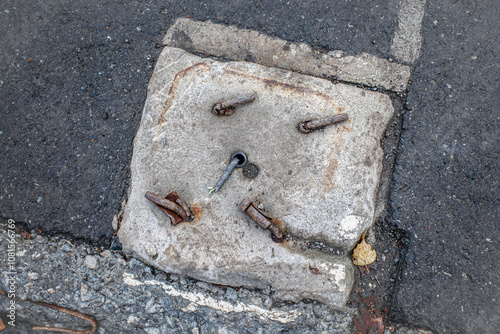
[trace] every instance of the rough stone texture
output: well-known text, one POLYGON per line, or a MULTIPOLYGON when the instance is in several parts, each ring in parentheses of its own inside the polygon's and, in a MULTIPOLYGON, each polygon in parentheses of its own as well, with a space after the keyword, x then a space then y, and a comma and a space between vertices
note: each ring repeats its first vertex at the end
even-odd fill
POLYGON ((432 331, 424 330, 425 329, 412 328, 404 327, 404 326, 399 328, 394 331, 387 329, 384 332, 384 334, 433 334, 433 332, 432 331))
POLYGON ((422 41, 421 30, 422 20, 424 15, 426 0, 404 0, 400 2, 398 18, 398 28, 395 33, 392 46, 391 44, 391 51, 397 59, 406 63, 414 63, 419 57, 421 53, 422 41))
POLYGON ((166 47, 161 54, 149 86, 148 96, 140 128, 134 143, 131 192, 124 214, 119 236, 125 250, 161 269, 220 284, 263 288, 271 286, 279 299, 296 301, 305 298, 313 298, 338 306, 343 306, 349 295, 352 282, 352 268, 349 259, 312 251, 302 252, 291 242, 273 243, 267 231, 261 229, 237 208, 242 198, 259 199, 271 215, 279 218, 286 231, 297 238, 320 240, 348 250, 354 246, 363 231, 372 225, 376 193, 381 166, 382 152, 379 141, 393 113, 391 102, 387 96, 346 85, 334 85, 329 81, 251 63, 235 62, 223 63, 191 55, 180 49, 166 47), (190 204, 197 217, 193 223, 186 223, 173 227, 164 213, 143 197, 147 190, 163 196, 175 189, 185 201, 190 204), (262 170, 256 179, 245 179, 237 169, 218 193, 210 195, 207 188, 216 182, 228 164, 230 154, 241 149, 262 170), (305 135, 295 130, 299 121, 335 114, 346 111, 351 119, 347 122, 305 135), (210 111, 213 103, 250 93, 257 92, 258 98, 253 103, 237 108, 234 116, 223 118, 213 116, 210 111))
MULTIPOLYGON (((17 234, 14 238, 16 246, 16 300, 16 326, 3 329, 2 333, 29 334, 42 332, 30 330, 34 326, 52 326, 82 330, 91 327, 86 321, 24 300, 44 301, 89 315, 98 322, 98 334, 132 333, 136 334, 155 333, 165 334, 178 333, 310 333, 351 333, 353 310, 338 311, 318 302, 308 301, 295 304, 277 304, 269 295, 270 290, 254 291, 241 288, 234 289, 221 287, 156 270, 135 259, 126 260, 119 252, 112 252, 81 244, 74 244, 60 237, 50 238, 33 234, 28 241, 17 234), (85 263, 90 255, 101 264, 95 269, 86 268, 85 263)), ((0 262, 0 290, 8 292, 7 279, 11 270, 4 256, 0 262)), ((0 318, 6 325, 9 320, 6 310, 11 299, 0 295, 0 318)), ((7 249, 11 239, 6 233, 5 224, 0 224, 0 249, 7 249)))
POLYGON ((320 77, 333 78, 343 81, 384 88, 385 90, 404 91, 410 76, 410 67, 388 61, 366 53, 356 56, 343 56, 342 51, 332 52, 327 54, 315 51, 308 45, 304 43, 298 44, 265 35, 255 31, 217 24, 210 22, 202 22, 181 18, 169 29, 163 41, 166 45, 182 48, 189 51, 237 60, 251 61, 268 66, 291 70, 320 77))
MULTIPOLYGON (((178 333, 259 333, 263 334, 280 333, 314 334, 319 333, 354 333, 352 319, 355 313, 354 309, 336 310, 316 301, 306 301, 295 304, 277 303, 270 297, 269 290, 254 291, 243 288, 232 289, 214 285, 171 274, 167 275, 135 259, 125 260, 119 252, 112 252, 83 244, 76 244, 59 237, 49 238, 32 233, 27 240, 16 233, 13 239, 7 236, 6 224, 0 223, 0 249, 7 249, 11 239, 16 243, 16 300, 16 326, 1 330, 2 334, 30 334, 42 332, 31 330, 33 326, 52 326, 84 330, 90 327, 87 322, 54 310, 24 300, 28 299, 47 302, 89 315, 98 322, 98 334, 132 333, 136 334, 155 333, 165 334, 178 333), (87 268, 84 264, 91 255, 101 264, 95 269, 87 268)), ((11 269, 4 256, 0 261, 0 290, 8 291, 6 279, 11 269)), ((6 317, 8 304, 12 299, 0 295, 0 318, 6 325, 10 319, 6 317)), ((428 334, 423 332, 407 331, 401 328, 395 334, 428 334)))

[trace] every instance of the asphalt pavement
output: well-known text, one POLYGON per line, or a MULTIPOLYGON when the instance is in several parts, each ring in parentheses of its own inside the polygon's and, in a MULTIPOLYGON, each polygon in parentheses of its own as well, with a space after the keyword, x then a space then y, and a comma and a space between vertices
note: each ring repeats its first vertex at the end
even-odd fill
MULTIPOLYGON (((113 238, 112 219, 119 213, 129 185, 132 142, 138 128, 152 70, 161 49, 160 43, 170 25, 179 17, 207 20, 255 30, 294 42, 304 42, 319 50, 342 50, 347 54, 366 52, 382 58, 391 58, 391 43, 398 25, 399 1, 376 2, 270 1, 167 1, 126 2, 122 1, 61 1, 47 2, 11 0, 0 3, 0 157, 0 218, 17 220, 22 229, 87 242, 91 245, 109 247, 113 238)), ((414 65, 404 112, 400 143, 386 222, 404 245, 395 291, 391 291, 390 320, 413 324, 441 333, 496 333, 500 319, 500 280, 498 266, 499 221, 498 184, 499 175, 498 114, 499 27, 500 7, 497 1, 468 2, 435 0, 427 2, 422 28, 423 43, 421 56, 414 65)))
POLYGON ((466 2, 430 1, 423 22, 423 53, 413 73, 404 119, 391 199, 392 221, 407 232, 407 253, 391 312, 394 319, 407 321, 443 333, 497 333, 500 323, 500 274, 498 262, 500 235, 499 214, 499 197, 500 154, 499 135, 499 86, 498 82, 500 45, 499 30, 500 5, 498 1, 466 2))

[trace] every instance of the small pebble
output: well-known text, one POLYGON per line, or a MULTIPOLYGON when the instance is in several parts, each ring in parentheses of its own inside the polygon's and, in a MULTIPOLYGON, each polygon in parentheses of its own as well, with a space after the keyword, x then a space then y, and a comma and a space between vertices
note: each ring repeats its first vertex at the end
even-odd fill
POLYGON ((84 262, 85 266, 90 269, 97 269, 99 265, 98 262, 97 258, 95 256, 87 255, 84 262))
POLYGON ((225 295, 227 299, 235 301, 236 300, 238 296, 236 291, 233 288, 229 287, 228 287, 226 291, 225 295))
POLYGON ((106 257, 110 257, 112 256, 112 252, 109 250, 105 250, 101 252, 100 255, 100 256, 104 258, 106 257))
POLYGON ((127 319, 127 323, 129 324, 136 323, 140 320, 137 316, 133 315, 130 315, 127 319))
POLYGON ((28 278, 32 280, 37 280, 39 276, 39 274, 34 272, 30 272, 29 274, 28 272, 28 278))
POLYGON ((85 302, 91 299, 91 290, 86 284, 82 283, 81 282, 80 291, 80 299, 85 302))
POLYGON ((160 329, 151 327, 147 327, 149 328, 144 328, 145 332, 149 334, 161 334, 160 329))

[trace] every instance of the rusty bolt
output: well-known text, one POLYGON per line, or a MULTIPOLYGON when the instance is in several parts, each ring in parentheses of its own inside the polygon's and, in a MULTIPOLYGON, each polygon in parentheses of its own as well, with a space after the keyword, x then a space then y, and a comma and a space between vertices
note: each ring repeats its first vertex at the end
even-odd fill
POLYGON ((283 240, 284 234, 277 225, 274 224, 272 218, 259 209, 254 203, 247 199, 245 199, 239 205, 240 209, 246 213, 264 229, 269 229, 275 238, 278 242, 283 240))
POLYGON ((234 107, 254 101, 256 97, 256 94, 252 94, 250 95, 223 102, 215 104, 212 110, 212 113, 217 116, 231 116, 234 112, 234 107))
POLYGON ((345 114, 341 114, 333 116, 328 117, 323 119, 315 120, 304 121, 299 123, 298 126, 298 130, 302 133, 308 133, 319 128, 329 125, 337 123, 348 120, 348 114, 343 113, 345 114))
POLYGON ((164 211, 171 220, 171 221, 174 226, 183 221, 190 221, 194 219, 189 208, 186 203, 179 198, 178 194, 174 191, 170 192, 164 199, 148 191, 145 195, 146 198, 151 201, 158 205, 161 210, 164 211))

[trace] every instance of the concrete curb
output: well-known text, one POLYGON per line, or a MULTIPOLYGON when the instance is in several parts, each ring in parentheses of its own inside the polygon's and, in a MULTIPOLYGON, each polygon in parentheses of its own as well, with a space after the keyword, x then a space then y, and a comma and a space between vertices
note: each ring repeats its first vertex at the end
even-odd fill
POLYGON ((405 90, 410 76, 410 67, 385 60, 366 53, 356 56, 343 56, 341 51, 334 51, 327 54, 315 51, 308 45, 303 43, 299 44, 293 43, 254 31, 207 22, 200 22, 180 17, 168 31, 162 42, 169 46, 181 48, 194 53, 201 53, 213 56, 242 61, 250 61, 267 66, 290 70, 324 78, 334 78, 341 81, 400 92, 405 90))

